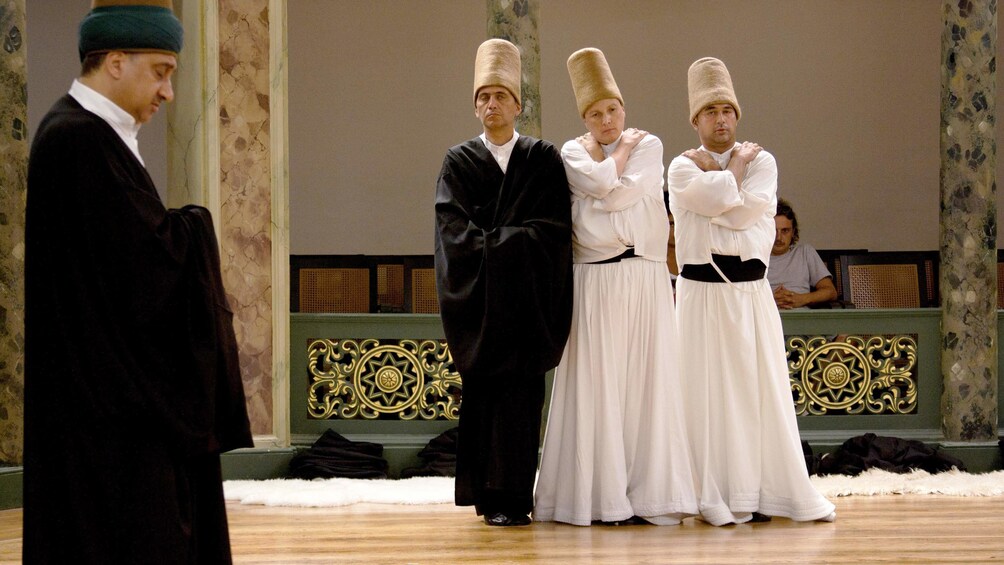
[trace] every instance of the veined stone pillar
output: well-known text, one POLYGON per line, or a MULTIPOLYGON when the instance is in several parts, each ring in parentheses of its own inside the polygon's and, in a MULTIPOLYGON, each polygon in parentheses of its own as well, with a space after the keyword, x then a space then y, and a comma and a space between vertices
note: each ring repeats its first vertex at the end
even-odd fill
POLYGON ((996 297, 996 196, 995 177, 996 155, 995 129, 996 55, 996 0, 946 0, 943 4, 941 127, 941 201, 940 282, 942 309, 942 345, 941 358, 944 389, 942 400, 942 430, 946 440, 971 442, 997 440, 998 347, 996 297))
POLYGON ((487 37, 505 39, 516 45, 520 50, 522 68, 521 87, 522 113, 517 117, 515 128, 520 133, 541 139, 540 80, 540 50, 538 34, 539 8, 539 0, 487 0, 487 37))
POLYGON ((288 239, 286 133, 285 1, 279 0, 176 0, 176 6, 186 31, 186 44, 181 57, 176 83, 176 99, 169 115, 169 206, 198 203, 212 210, 220 246, 224 286, 234 314, 234 327, 239 346, 242 375, 256 446, 289 446, 288 415, 288 239))
POLYGON ((24 287, 25 211, 28 154, 27 109, 27 58, 25 38, 25 0, 0 0, 0 104, 0 462, 19 465, 23 459, 24 323, 24 287))

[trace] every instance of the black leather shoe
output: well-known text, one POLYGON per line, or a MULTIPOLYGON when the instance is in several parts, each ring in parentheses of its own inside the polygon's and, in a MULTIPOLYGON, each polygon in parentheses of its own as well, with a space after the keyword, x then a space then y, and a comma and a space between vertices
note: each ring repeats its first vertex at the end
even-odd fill
POLYGON ((750 522, 753 523, 759 523, 770 522, 772 518, 771 516, 767 515, 757 512, 753 512, 750 522))
POLYGON ((484 523, 490 526, 499 526, 503 527, 512 526, 523 526, 528 525, 532 522, 528 515, 519 515, 511 516, 501 512, 496 512, 494 513, 486 513, 484 516, 484 523))
POLYGON ((603 525, 610 526, 618 526, 641 525, 649 523, 642 518, 637 516, 633 516, 624 520, 612 521, 600 521, 599 523, 603 525))

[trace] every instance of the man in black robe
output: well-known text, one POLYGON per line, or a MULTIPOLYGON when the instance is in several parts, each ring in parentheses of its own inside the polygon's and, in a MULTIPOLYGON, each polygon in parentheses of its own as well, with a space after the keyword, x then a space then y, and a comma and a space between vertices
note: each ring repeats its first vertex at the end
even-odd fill
POLYGON ((173 94, 171 82, 182 40, 181 26, 167 0, 97 1, 80 27, 81 76, 43 119, 34 140, 29 161, 26 234, 26 303, 24 522, 24 563, 229 563, 231 559, 219 459, 220 452, 252 445, 232 322, 221 280, 217 244, 209 211, 201 207, 166 210, 140 157, 135 133, 173 94))
POLYGON ((533 499, 532 492, 537 464, 544 393, 544 374, 557 365, 569 332, 571 313, 571 221, 569 190, 559 152, 551 143, 515 133, 514 122, 520 111, 520 59, 518 49, 506 40, 494 39, 481 44, 476 58, 474 91, 475 113, 482 123, 484 134, 449 149, 438 180, 436 198, 436 260, 437 288, 445 334, 463 383, 456 471, 456 505, 473 505, 489 526, 529 525, 533 499))

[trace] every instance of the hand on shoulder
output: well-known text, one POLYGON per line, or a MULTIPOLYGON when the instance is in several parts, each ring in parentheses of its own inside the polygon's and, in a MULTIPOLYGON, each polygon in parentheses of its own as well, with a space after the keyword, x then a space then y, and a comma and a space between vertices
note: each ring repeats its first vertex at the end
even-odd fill
POLYGON ((733 159, 737 158, 746 164, 750 163, 762 150, 762 147, 755 143, 746 141, 741 143, 732 150, 731 155, 733 159))
POLYGON ((575 139, 585 149, 587 153, 593 160, 598 162, 603 161, 605 157, 598 141, 593 136, 591 133, 588 132, 583 135, 575 139))
POLYGON ((621 139, 621 143, 630 148, 634 147, 640 143, 649 133, 647 131, 635 128, 626 128, 622 134, 621 139))
POLYGON ((689 159, 695 163, 698 168, 705 172, 710 171, 718 171, 722 170, 716 160, 708 153, 699 149, 688 149, 680 155, 689 159))

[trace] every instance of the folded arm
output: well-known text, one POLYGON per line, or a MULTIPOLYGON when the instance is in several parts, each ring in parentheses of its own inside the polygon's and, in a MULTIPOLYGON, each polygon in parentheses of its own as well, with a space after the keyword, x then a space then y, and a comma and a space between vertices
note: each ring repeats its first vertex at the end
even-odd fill
POLYGON ((710 218, 714 224, 731 229, 740 230, 749 228, 761 218, 767 209, 775 204, 777 179, 776 165, 773 157, 754 144, 744 143, 735 149, 726 170, 718 170, 717 163, 707 154, 698 150, 690 150, 674 159, 669 168, 668 177, 670 196, 673 205, 710 218))
POLYGON ((661 141, 641 130, 627 130, 618 146, 609 157, 597 160, 596 151, 589 148, 596 143, 589 134, 566 143, 562 150, 562 156, 573 196, 582 199, 592 198, 596 207, 611 212, 627 209, 639 201, 650 191, 655 194, 662 190, 663 152, 661 141))

